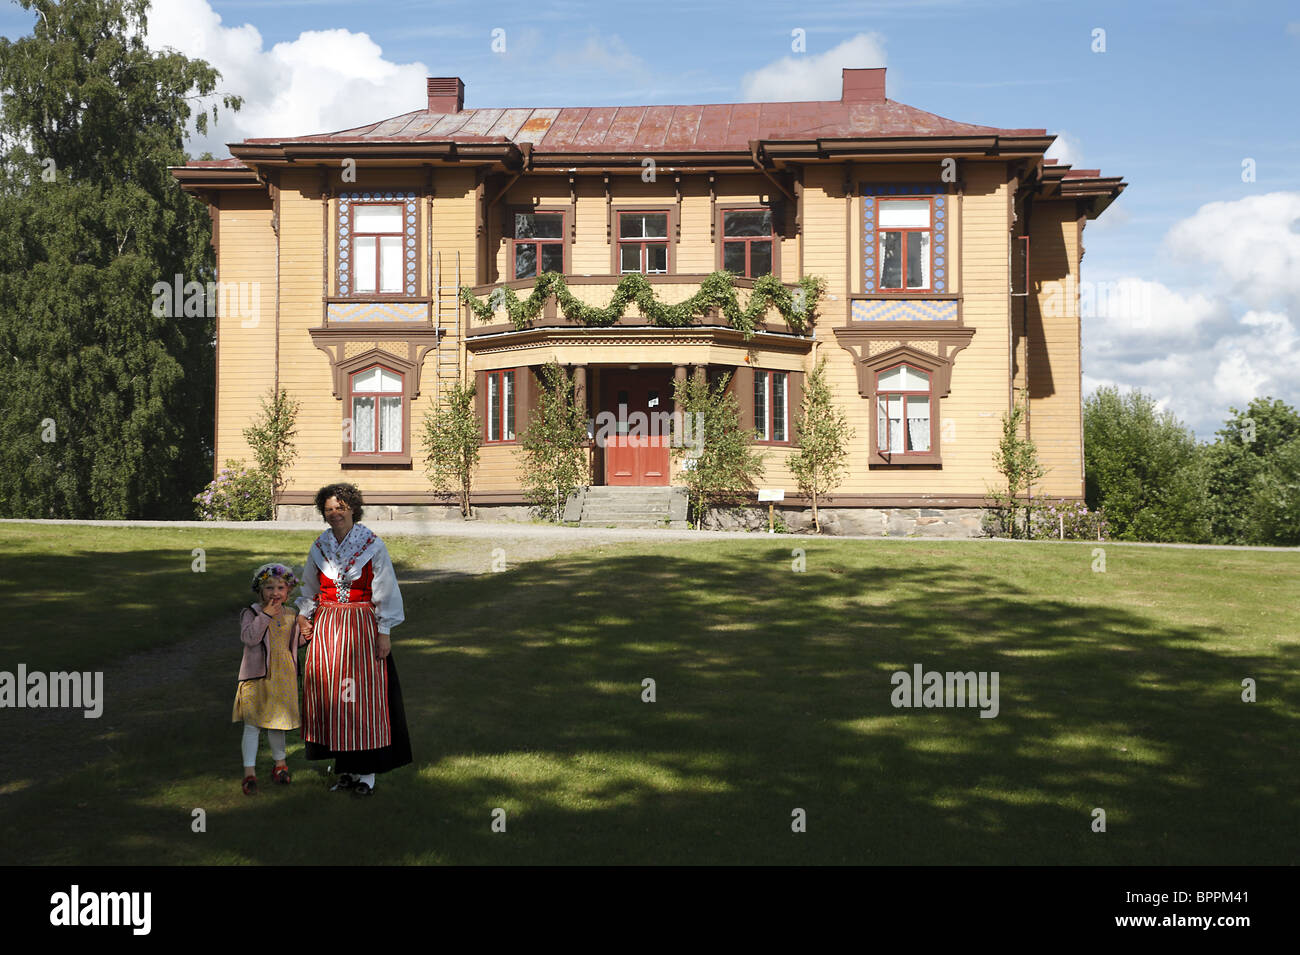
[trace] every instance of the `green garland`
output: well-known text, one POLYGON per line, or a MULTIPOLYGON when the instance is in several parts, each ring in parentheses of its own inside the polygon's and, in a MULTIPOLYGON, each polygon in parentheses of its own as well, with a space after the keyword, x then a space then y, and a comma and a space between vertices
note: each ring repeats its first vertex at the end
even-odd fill
POLYGON ((660 301, 644 275, 637 273, 625 274, 618 282, 609 306, 602 308, 585 304, 571 293, 562 274, 553 271, 540 274, 530 295, 522 300, 509 286, 501 286, 485 301, 478 299, 469 286, 461 286, 459 297, 481 321, 490 321, 498 307, 505 306, 512 326, 522 331, 539 315, 548 297, 555 296, 566 319, 591 327, 613 326, 624 313, 629 303, 634 302, 650 323, 661 326, 678 327, 690 325, 711 308, 719 308, 731 326, 741 331, 746 339, 752 337, 756 321, 769 305, 774 306, 795 333, 805 334, 825 286, 825 280, 815 276, 804 276, 796 283, 803 293, 803 302, 774 276, 766 275, 756 279, 747 307, 741 308, 731 272, 717 271, 706 277, 695 294, 681 303, 668 305, 660 301))

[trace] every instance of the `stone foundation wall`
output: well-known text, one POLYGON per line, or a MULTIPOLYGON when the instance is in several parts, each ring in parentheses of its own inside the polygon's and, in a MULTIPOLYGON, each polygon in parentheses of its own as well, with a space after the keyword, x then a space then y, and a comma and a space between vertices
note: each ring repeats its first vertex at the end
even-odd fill
MULTIPOLYGON (((972 538, 986 536, 983 527, 985 508, 824 508, 819 508, 819 517, 823 534, 838 536, 972 538)), ((711 508, 703 522, 704 529, 733 530, 765 530, 768 525, 767 508, 711 508)), ((811 508, 778 508, 776 513, 791 532, 812 533, 814 528, 811 508)))
MULTIPOLYGON (((424 521, 461 520, 459 505, 444 506, 440 505, 390 505, 366 503, 363 507, 362 523, 377 523, 390 520, 424 521)), ((323 519, 314 505, 280 505, 277 509, 277 520, 319 521, 324 524, 323 519)))
MULTIPOLYGON (((818 508, 823 534, 835 536, 970 538, 987 536, 981 527, 986 508, 818 508)), ((383 505, 365 504, 363 522, 377 524, 388 520, 461 521, 459 506, 421 505, 383 505)), ((703 523, 704 528, 711 530, 767 530, 767 508, 711 508, 703 523)), ((528 507, 520 505, 485 505, 473 507, 475 517, 481 521, 529 522, 534 519, 528 507)), ((778 508, 776 512, 789 530, 798 533, 811 533, 813 528, 811 508, 778 508)), ((277 520, 322 520, 313 505, 281 505, 277 510, 277 520)))

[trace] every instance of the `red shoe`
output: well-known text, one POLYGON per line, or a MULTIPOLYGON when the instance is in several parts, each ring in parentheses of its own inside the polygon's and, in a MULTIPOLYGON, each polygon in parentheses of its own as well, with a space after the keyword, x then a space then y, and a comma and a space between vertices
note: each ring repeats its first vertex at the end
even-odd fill
POLYGON ((258 794, 258 785, 255 775, 248 775, 243 779, 242 786, 242 790, 245 795, 252 796, 258 794))
POLYGON ((288 785, 291 781, 291 775, 286 767, 276 767, 272 773, 272 778, 274 783, 282 785, 288 785))

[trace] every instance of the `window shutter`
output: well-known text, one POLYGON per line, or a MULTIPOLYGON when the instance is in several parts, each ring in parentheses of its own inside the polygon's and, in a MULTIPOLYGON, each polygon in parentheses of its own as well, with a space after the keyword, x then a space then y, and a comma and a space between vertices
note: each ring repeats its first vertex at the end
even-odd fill
POLYGON ((487 375, 485 371, 475 371, 475 408, 479 427, 480 441, 486 441, 487 435, 487 375))
POLYGON ((788 384, 787 395, 790 433, 791 441, 797 443, 800 439, 798 428, 798 419, 802 411, 804 375, 802 371, 788 373, 788 384))
POLYGON ((748 365, 737 366, 730 382, 731 389, 736 396, 740 412, 740 426, 746 432, 751 432, 755 429, 754 400, 754 369, 748 365))
POLYGON ((534 366, 520 366, 515 371, 516 400, 515 421, 515 431, 516 439, 520 439, 528 426, 533 411, 538 405, 537 395, 540 384, 534 366))

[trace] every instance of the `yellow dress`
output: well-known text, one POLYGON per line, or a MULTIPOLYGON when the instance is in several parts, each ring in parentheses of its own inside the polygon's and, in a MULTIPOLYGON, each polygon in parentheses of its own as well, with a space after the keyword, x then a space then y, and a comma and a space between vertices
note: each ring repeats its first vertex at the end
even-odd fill
POLYGON ((266 729, 289 730, 300 727, 299 692, 295 661, 289 647, 290 638, 296 614, 282 609, 281 613, 272 619, 268 629, 269 656, 267 674, 264 678, 240 681, 235 700, 232 717, 233 722, 243 722, 266 729))

